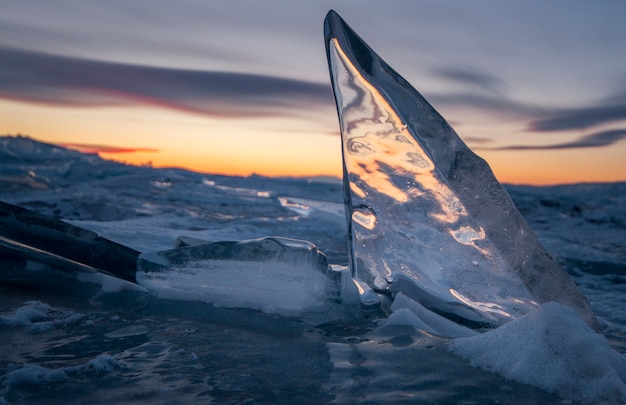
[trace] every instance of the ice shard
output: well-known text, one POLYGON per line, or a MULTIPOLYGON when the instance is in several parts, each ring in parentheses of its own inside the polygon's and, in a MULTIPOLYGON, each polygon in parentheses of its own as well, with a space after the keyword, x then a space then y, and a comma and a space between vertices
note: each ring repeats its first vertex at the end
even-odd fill
POLYGON ((596 322, 587 300, 568 276, 540 244, 504 189, 495 178, 487 163, 471 151, 442 117, 416 90, 373 51, 334 11, 330 11, 325 20, 324 33, 331 80, 338 113, 343 147, 344 193, 349 234, 350 262, 355 280, 381 293, 401 292, 435 312, 470 326, 496 326, 525 314, 544 302, 557 301, 574 309, 588 323, 595 326, 596 322))
POLYGON ((136 262, 140 252, 102 237, 92 231, 72 225, 68 223, 24 208, 0 201, 0 256, 4 256, 44 263, 59 269, 66 269, 70 271, 96 271, 108 274, 135 283, 136 262))

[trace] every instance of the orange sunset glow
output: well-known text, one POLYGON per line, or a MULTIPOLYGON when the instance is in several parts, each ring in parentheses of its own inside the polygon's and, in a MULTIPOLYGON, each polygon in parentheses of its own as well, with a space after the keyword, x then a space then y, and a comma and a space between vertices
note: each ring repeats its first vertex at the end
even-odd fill
MULTIPOLYGON (((202 19, 192 8, 163 5, 148 12, 137 4, 135 14, 98 0, 80 10, 71 11, 43 4, 39 14, 16 3, 4 10, 0 22, 0 135, 21 135, 129 164, 174 167, 215 174, 313 177, 324 176, 341 177, 341 143, 321 35, 323 18, 328 10, 324 4, 308 4, 280 24, 272 20, 287 12, 277 4, 256 10, 206 3, 202 19), (123 26, 112 22, 117 18, 133 22, 123 26)), ((626 95, 625 66, 626 42, 613 39, 626 37, 625 26, 613 10, 577 4, 568 9, 533 3, 526 9, 510 4, 456 5, 456 14, 436 3, 418 2, 411 5, 363 5, 359 8, 335 7, 372 47, 429 100, 472 149, 489 163, 497 178, 504 183, 544 185, 569 183, 626 181, 626 95), (588 20, 585 36, 579 32, 579 16, 594 11, 605 18, 588 20)))
MULTIPOLYGON (((311 134, 302 129, 303 133, 273 130, 268 122, 259 121, 257 127, 246 123, 215 121, 193 115, 165 110, 132 108, 119 110, 113 109, 50 108, 46 106, 0 101, 0 111, 11 113, 1 121, 9 128, 4 133, 29 135, 39 140, 87 153, 96 153, 103 158, 134 165, 150 165, 154 167, 177 167, 199 172, 228 175, 247 176, 251 174, 286 177, 341 176, 341 142, 338 134, 326 133, 311 134), (98 139, 99 145, 84 143, 98 139)), ((546 185, 585 182, 603 182, 622 181, 626 178, 623 158, 626 154, 626 143, 609 148, 558 150, 529 150, 513 151, 485 150, 480 143, 472 143, 470 134, 466 143, 488 162, 499 180, 504 183, 546 185)), ((329 107, 329 117, 336 120, 334 111, 329 107)), ((466 133, 457 130, 463 139, 466 133)))

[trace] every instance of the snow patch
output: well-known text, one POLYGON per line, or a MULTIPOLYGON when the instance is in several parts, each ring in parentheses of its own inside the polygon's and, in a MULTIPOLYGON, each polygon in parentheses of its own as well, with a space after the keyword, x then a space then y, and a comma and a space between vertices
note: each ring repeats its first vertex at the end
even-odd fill
POLYGON ((85 315, 53 308, 53 307, 39 301, 27 301, 20 307, 10 313, 0 316, 0 325, 15 327, 27 327, 31 330, 37 332, 44 332, 49 330, 63 328, 78 323, 85 315))
POLYGON ((62 382, 73 376, 79 375, 98 376, 110 373, 114 370, 122 367, 121 363, 116 359, 109 355, 100 355, 95 358, 80 366, 69 367, 54 369, 47 368, 39 365, 27 364, 6 374, 4 378, 4 382, 7 386, 26 385, 44 385, 62 382))
POLYGON ((476 336, 453 340, 447 345, 450 351, 470 361, 472 365, 501 375, 515 381, 535 386, 557 394, 566 399, 588 402, 626 403, 626 358, 612 349, 604 336, 596 333, 569 308, 553 302, 543 305, 538 309, 498 328, 476 336))

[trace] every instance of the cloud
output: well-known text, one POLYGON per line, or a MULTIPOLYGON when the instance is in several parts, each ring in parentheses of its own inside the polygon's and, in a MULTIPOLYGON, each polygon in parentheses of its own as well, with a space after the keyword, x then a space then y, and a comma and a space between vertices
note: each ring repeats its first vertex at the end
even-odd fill
POLYGON ((490 73, 467 67, 441 67, 431 71, 437 76, 451 82, 462 85, 461 91, 429 95, 428 99, 435 104, 480 110, 500 116, 506 116, 518 119, 528 119, 545 113, 544 109, 533 105, 519 102, 510 97, 507 83, 502 79, 490 73))
POLYGON ((119 147, 106 145, 93 144, 71 143, 57 143, 56 145, 61 147, 78 151, 82 153, 89 154, 108 153, 110 154, 123 153, 156 152, 158 153, 159 149, 147 148, 119 147))
POLYGON ((329 85, 306 81, 243 73, 187 70, 105 62, 4 48, 0 48, 0 97, 22 101, 61 105, 86 106, 149 105, 220 117, 263 117, 293 115, 301 111, 332 107, 332 96, 329 85))
POLYGON ((437 69, 433 72, 438 76, 451 81, 466 85, 471 85, 471 86, 487 92, 500 95, 506 93, 507 87, 505 81, 499 78, 494 75, 469 68, 450 68, 446 67, 444 68, 437 69))
POLYGON ((573 141, 548 145, 515 145, 493 148, 484 148, 482 149, 497 150, 550 150, 565 149, 602 147, 614 144, 626 138, 626 129, 617 129, 611 130, 597 132, 581 137, 577 140, 573 141))
POLYGON ((510 98, 503 94, 489 94, 476 92, 474 93, 453 93, 428 95, 428 99, 434 104, 439 105, 475 109, 499 116, 504 116, 527 121, 527 130, 533 132, 552 132, 574 130, 584 130, 606 124, 613 124, 620 121, 626 121, 626 95, 622 99, 612 97, 589 106, 580 108, 553 108, 519 102, 510 98))
POLYGON ((614 84, 615 92, 611 95, 597 102, 584 107, 574 108, 566 108, 547 110, 532 121, 527 128, 532 131, 539 131, 543 132, 584 129, 626 120, 626 88, 623 82, 614 84))
POLYGON ((497 96, 488 94, 470 93, 450 93, 446 94, 436 94, 428 95, 427 99, 435 105, 447 106, 476 109, 501 116, 511 116, 517 119, 529 119, 537 114, 541 114, 544 110, 540 108, 520 103, 503 96, 497 96))
POLYGON ((434 70, 436 75, 450 81, 470 86, 475 91, 467 93, 435 95, 429 98, 443 105, 451 105, 478 109, 492 113, 505 114, 529 121, 528 130, 534 132, 549 132, 573 130, 582 130, 605 124, 626 120, 626 91, 623 84, 617 86, 621 91, 596 103, 581 108, 554 108, 518 102, 507 96, 507 85, 505 81, 494 75, 474 69, 461 67, 449 68, 445 67, 434 70))
POLYGON ((558 111, 545 118, 536 119, 530 123, 529 129, 533 131, 556 131, 587 128, 598 125, 624 120, 626 119, 626 102, 621 104, 603 105, 593 106, 585 108, 558 111))

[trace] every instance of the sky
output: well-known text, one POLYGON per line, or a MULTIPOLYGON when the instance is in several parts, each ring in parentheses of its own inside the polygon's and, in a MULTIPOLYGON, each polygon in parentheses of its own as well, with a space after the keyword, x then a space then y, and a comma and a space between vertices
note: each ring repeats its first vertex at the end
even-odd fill
POLYGON ((526 1, 522 2, 429 0, 401 1, 289 1, 285 0, 212 2, 201 0, 89 0, 0 0, 0 135, 20 134, 132 164, 150 164, 156 167, 181 167, 201 172, 235 175, 302 176, 341 176, 341 150, 337 116, 330 86, 323 37, 323 19, 332 8, 386 61, 426 97, 471 148, 489 163, 500 182, 541 185, 586 182, 626 181, 626 1, 526 1))

